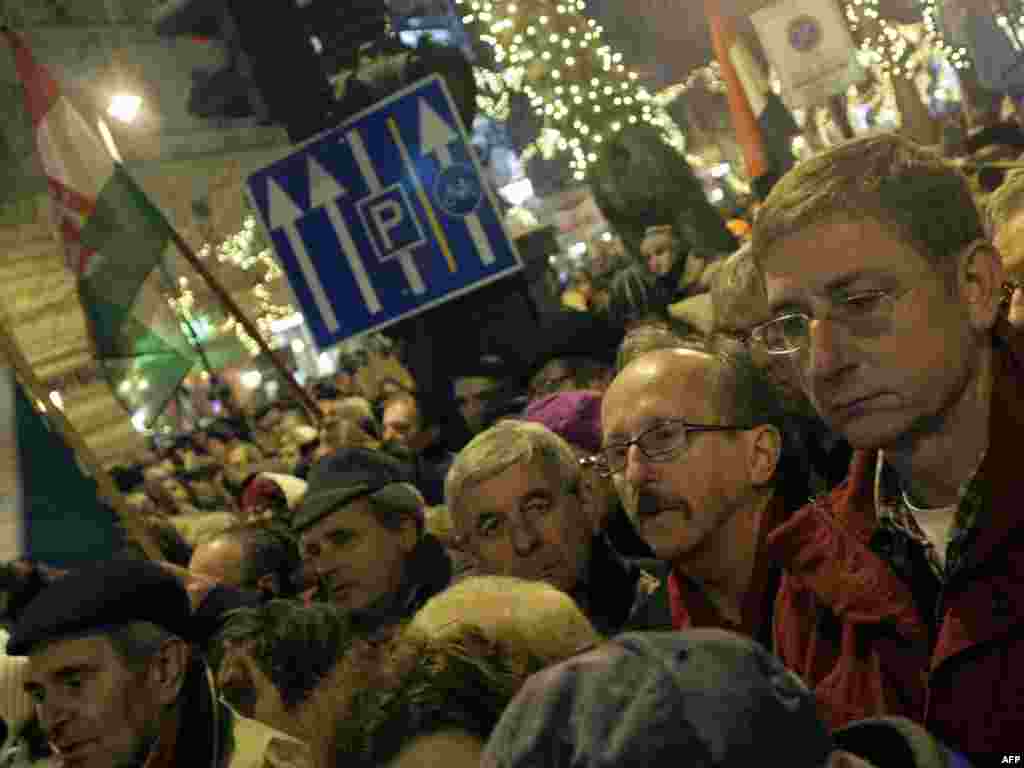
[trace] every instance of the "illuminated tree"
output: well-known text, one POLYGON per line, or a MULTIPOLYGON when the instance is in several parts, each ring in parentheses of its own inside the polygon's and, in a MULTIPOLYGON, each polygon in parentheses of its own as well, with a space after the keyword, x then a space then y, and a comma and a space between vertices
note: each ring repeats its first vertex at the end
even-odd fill
POLYGON ((457 0, 469 33, 491 48, 494 66, 477 66, 478 104, 485 114, 501 121, 509 118, 509 94, 521 91, 529 100, 530 108, 544 122, 539 136, 524 152, 524 160, 539 151, 547 158, 559 152, 570 153, 570 165, 577 180, 584 180, 591 165, 598 161, 603 143, 628 126, 649 124, 658 128, 665 141, 681 152, 685 144, 677 126, 623 62, 623 57, 602 41, 603 28, 585 15, 586 0, 457 0))

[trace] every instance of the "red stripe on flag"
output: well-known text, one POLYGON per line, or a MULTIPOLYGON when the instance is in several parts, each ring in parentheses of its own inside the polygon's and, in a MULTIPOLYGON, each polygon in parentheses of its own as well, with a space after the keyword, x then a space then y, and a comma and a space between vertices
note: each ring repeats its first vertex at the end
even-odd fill
POLYGON ((53 177, 47 177, 52 196, 57 203, 84 216, 90 216, 95 209, 95 201, 68 187, 53 177))
POLYGON ((4 31, 13 50, 16 68, 25 90, 27 108, 36 128, 52 107, 59 95, 58 85, 47 69, 38 63, 22 39, 11 30, 5 28, 4 31))
POLYGON ((83 276, 95 251, 85 247, 80 240, 81 234, 79 229, 71 218, 65 215, 61 217, 60 228, 66 256, 66 261, 69 268, 79 277, 83 276))
POLYGON ((760 127, 745 89, 732 61, 730 50, 737 39, 732 19, 721 15, 718 0, 705 0, 705 10, 710 29, 713 48, 720 67, 721 76, 726 85, 727 99, 735 135, 742 149, 749 177, 754 179, 766 173, 768 168, 760 127))

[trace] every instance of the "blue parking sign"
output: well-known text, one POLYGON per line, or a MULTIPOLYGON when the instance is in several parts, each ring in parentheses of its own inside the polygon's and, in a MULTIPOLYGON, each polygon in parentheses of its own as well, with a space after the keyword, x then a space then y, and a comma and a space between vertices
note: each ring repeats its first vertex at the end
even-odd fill
POLYGON ((322 349, 352 337, 386 327, 522 269, 521 259, 503 227, 499 208, 442 78, 434 75, 394 95, 302 146, 290 155, 250 175, 246 188, 281 262, 316 343, 322 349))

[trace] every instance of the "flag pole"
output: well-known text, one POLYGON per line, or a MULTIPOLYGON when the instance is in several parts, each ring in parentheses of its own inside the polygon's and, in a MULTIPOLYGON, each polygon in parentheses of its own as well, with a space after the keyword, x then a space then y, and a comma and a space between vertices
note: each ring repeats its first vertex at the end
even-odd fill
POLYGON ((322 421, 323 415, 319 407, 306 390, 297 382, 292 374, 278 357, 269 347, 256 326, 243 312, 227 291, 183 239, 174 227, 170 227, 170 236, 182 255, 205 281, 225 307, 243 327, 247 334, 255 340, 263 354, 267 355, 275 368, 293 390, 310 415, 318 423, 322 421))
MULTIPOLYGON (((113 508, 130 537, 138 543, 147 557, 155 562, 163 561, 164 557, 155 545, 138 515, 127 503, 108 472, 104 468, 97 457, 60 408, 45 408, 51 424, 57 429, 64 441, 87 467, 95 478, 100 496, 113 508)), ((5 322, 0 318, 0 347, 9 364, 14 368, 18 378, 31 396, 38 402, 47 403, 45 389, 16 343, 5 322)))

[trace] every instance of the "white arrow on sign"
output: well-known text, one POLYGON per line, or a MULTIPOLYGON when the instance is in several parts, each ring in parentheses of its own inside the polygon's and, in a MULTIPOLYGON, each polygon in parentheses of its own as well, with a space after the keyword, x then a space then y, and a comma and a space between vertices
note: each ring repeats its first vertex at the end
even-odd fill
POLYGON ((331 333, 336 333, 340 328, 334 308, 328 298, 301 236, 297 229, 296 222, 304 214, 273 178, 268 178, 268 218, 270 231, 283 229, 295 255, 325 325, 331 333))
MULTIPOLYGON (((420 146, 423 155, 435 154, 442 172, 453 164, 453 160, 449 145, 460 138, 458 132, 433 109, 426 100, 421 98, 419 114, 420 146)), ((495 255, 477 214, 475 212, 463 217, 483 264, 488 265, 495 263, 495 255)))
POLYGON ((337 199, 348 195, 348 191, 310 155, 308 162, 311 207, 325 207, 330 222, 336 233, 366 307, 371 315, 382 311, 382 304, 373 287, 364 264, 338 205, 337 199))
MULTIPOLYGON (((382 184, 363 141, 362 136, 353 128, 345 134, 357 164, 366 182, 371 195, 379 193, 383 188, 382 184)), ((426 286, 412 256, 410 249, 400 249, 398 253, 398 259, 411 290, 417 295, 423 295, 426 291, 426 286)))

